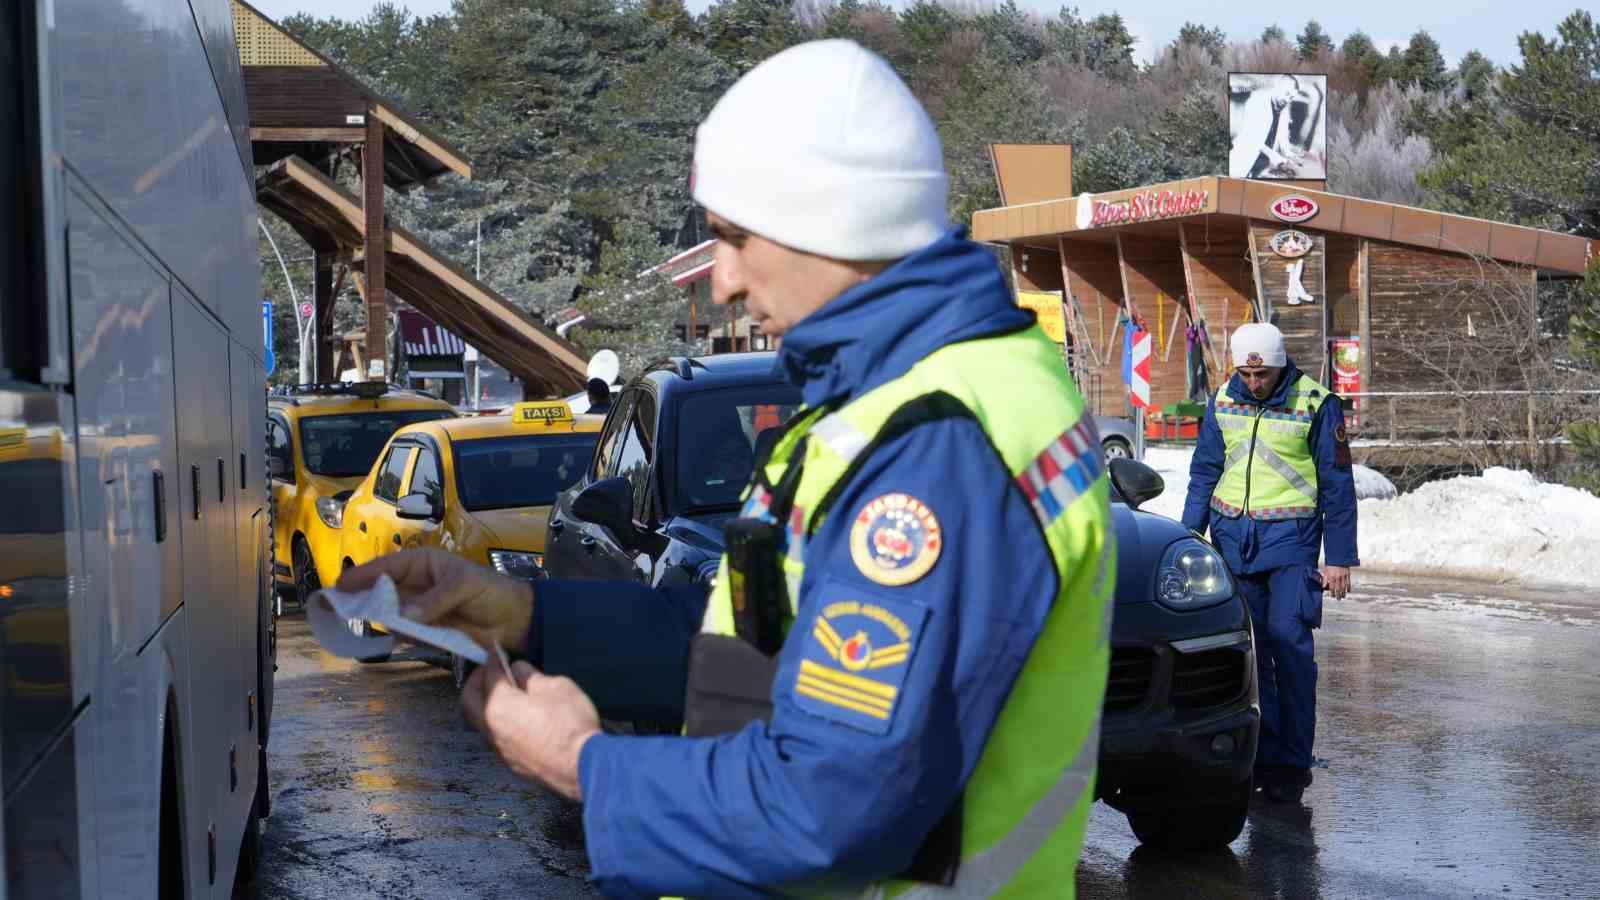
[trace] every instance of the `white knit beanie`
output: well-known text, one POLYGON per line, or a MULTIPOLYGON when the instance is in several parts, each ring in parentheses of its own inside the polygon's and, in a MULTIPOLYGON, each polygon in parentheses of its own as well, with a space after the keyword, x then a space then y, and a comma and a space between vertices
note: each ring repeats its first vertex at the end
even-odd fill
POLYGON ((1282 368, 1286 366, 1287 359, 1283 335, 1276 326, 1266 323, 1248 323, 1240 326, 1235 332, 1231 340, 1231 352, 1234 366, 1261 366, 1282 368))
POLYGON ((795 249, 844 260, 894 260, 920 250, 940 238, 947 227, 947 184, 938 134, 924 110, 886 62, 852 41, 822 40, 791 47, 759 64, 731 87, 697 130, 692 196, 700 205, 742 228, 795 249))

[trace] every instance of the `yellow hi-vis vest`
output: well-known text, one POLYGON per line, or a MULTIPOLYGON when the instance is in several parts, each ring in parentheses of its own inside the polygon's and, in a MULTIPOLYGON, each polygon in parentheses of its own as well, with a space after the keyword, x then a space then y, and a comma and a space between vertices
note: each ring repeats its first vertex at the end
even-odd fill
MULTIPOLYGON (((961 859, 953 887, 892 880, 872 887, 868 895, 884 897, 1071 897, 1093 790, 1099 743, 1099 724, 1108 667, 1111 611, 1116 565, 1114 534, 1109 525, 1109 487, 1098 437, 1081 397, 1062 365, 1059 349, 1037 328, 951 345, 930 354, 906 374, 838 408, 803 411, 785 429, 746 495, 745 515, 781 518, 788 534, 782 562, 788 594, 785 618, 793 622, 804 575, 804 547, 826 515, 855 513, 827 508, 891 421, 914 417, 919 404, 959 404, 984 430, 1034 511, 1058 574, 1058 589, 1049 615, 998 718, 963 794, 961 859), (780 484, 805 437, 799 480, 787 509, 769 509, 772 486, 780 484)), ((705 633, 735 634, 728 561, 724 556, 703 623, 705 633)), ((960 603, 982 604, 984 597, 962 597, 960 603)), ((944 535, 946 545, 965 536, 944 535)), ((793 689, 780 682, 774 694, 793 689)))
POLYGON ((1278 520, 1316 517, 1318 475, 1309 440, 1311 426, 1320 406, 1331 392, 1317 382, 1302 374, 1288 390, 1283 407, 1237 404, 1228 396, 1226 384, 1217 392, 1213 411, 1225 444, 1223 471, 1210 500, 1211 510, 1231 519, 1244 515, 1256 520, 1278 520))

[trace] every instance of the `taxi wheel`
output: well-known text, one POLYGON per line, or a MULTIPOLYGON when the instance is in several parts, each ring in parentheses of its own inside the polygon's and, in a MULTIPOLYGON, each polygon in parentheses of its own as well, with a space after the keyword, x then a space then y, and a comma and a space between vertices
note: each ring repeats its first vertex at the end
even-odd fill
POLYGON ((292 550, 292 571, 298 603, 303 609, 308 602, 311 595, 321 588, 320 580, 317 574, 308 545, 303 537, 296 537, 292 550))

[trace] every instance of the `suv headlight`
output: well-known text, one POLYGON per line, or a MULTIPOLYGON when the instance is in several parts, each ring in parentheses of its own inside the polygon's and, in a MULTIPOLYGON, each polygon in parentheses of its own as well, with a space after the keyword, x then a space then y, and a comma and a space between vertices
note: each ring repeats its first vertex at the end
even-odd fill
POLYGON ((720 559, 712 559, 704 562, 699 566, 696 576, 696 583, 704 587, 709 591, 714 588, 720 567, 720 559))
POLYGON ((1159 602, 1173 609, 1184 611, 1210 606, 1228 600, 1235 593, 1232 580, 1220 555, 1209 546, 1195 539, 1183 539, 1171 545, 1166 551, 1157 572, 1156 597, 1159 602))
POLYGON ((345 507, 345 500, 334 497, 319 497, 315 505, 317 513, 322 522, 330 528, 337 529, 341 528, 343 512, 345 507))
POLYGON ((490 564, 497 572, 511 577, 529 580, 544 577, 543 560, 542 554, 522 551, 492 549, 487 552, 490 564))

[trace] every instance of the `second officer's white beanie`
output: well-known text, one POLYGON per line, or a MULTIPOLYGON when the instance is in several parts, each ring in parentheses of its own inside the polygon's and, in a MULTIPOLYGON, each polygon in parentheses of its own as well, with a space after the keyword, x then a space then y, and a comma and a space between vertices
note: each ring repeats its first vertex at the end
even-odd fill
POLYGON ((693 196, 704 207, 744 229, 795 249, 844 260, 896 260, 936 242, 947 228, 947 184, 938 134, 925 111, 885 61, 848 39, 802 43, 773 56, 751 70, 729 89, 698 128, 694 155, 693 196))
POLYGON ((1284 336, 1277 327, 1268 323, 1247 323, 1240 326, 1233 335, 1230 343, 1234 367, 1249 366, 1286 367, 1287 359, 1284 336))

